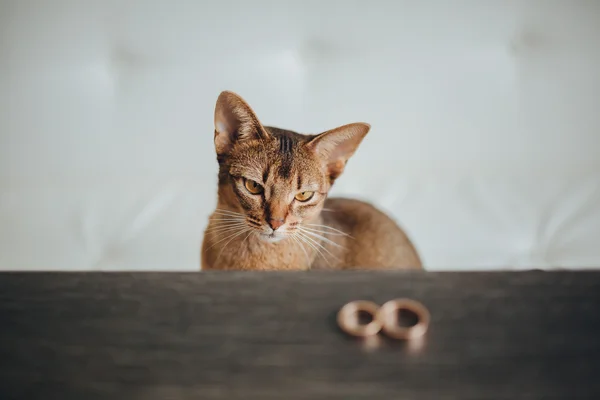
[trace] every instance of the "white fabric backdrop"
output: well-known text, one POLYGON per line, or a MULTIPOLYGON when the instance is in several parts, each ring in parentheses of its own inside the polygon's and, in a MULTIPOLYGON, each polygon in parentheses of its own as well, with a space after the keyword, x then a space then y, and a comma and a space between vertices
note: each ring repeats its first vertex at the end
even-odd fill
POLYGON ((198 270, 202 231, 215 200, 217 166, 212 145, 214 103, 221 89, 235 90, 249 101, 264 123, 307 132, 317 132, 356 120, 372 123, 372 130, 333 192, 368 199, 397 218, 416 242, 428 269, 472 269, 600 267, 600 2, 583 0, 405 1, 184 1, 0 0, 0 270, 198 270))

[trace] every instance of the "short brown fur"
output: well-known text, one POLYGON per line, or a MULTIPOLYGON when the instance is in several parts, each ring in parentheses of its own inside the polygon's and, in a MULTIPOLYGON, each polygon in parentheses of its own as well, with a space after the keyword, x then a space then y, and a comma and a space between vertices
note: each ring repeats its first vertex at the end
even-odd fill
POLYGON ((318 135, 304 135, 291 131, 262 125, 249 105, 235 93, 225 91, 219 96, 215 110, 215 147, 219 164, 218 206, 210 217, 202 245, 201 266, 203 270, 284 270, 380 268, 421 269, 422 265, 418 254, 409 238, 393 220, 370 204, 356 200, 340 198, 328 198, 327 194, 337 178, 341 175, 347 162, 370 129, 370 125, 363 123, 348 124, 318 135))

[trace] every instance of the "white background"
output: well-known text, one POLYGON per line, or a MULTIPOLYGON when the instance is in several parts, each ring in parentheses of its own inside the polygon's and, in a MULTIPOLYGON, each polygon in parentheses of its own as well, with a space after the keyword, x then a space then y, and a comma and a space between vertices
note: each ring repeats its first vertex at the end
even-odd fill
POLYGON ((392 214, 414 239, 428 269, 587 268, 600 265, 600 0, 388 1, 184 1, 0 0, 0 270, 198 270, 202 231, 216 200, 216 163, 212 139, 214 102, 221 90, 234 90, 250 103, 264 123, 314 134, 353 121, 368 121, 373 127, 333 192, 366 199, 392 214))

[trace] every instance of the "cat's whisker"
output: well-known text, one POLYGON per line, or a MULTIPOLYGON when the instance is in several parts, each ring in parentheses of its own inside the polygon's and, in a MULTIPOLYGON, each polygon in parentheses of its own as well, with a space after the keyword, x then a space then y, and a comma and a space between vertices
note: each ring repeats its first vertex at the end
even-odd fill
POLYGON ((216 213, 226 215, 238 216, 242 216, 243 218, 244 214, 243 213, 235 212, 229 210, 221 209, 217 209, 213 212, 216 213))
POLYGON ((213 233, 221 231, 230 229, 235 228, 247 227, 247 225, 245 224, 241 224, 237 225, 233 225, 221 227, 212 227, 207 229, 206 232, 210 232, 213 233))
MULTIPOLYGON (((347 249, 343 246, 338 244, 320 235, 313 234, 310 236, 315 236, 310 238, 315 241, 319 244, 321 248, 334 258, 339 261, 340 261, 340 259, 330 252, 325 245, 324 245, 322 241, 326 243, 328 243, 336 247, 345 250, 347 249), (315 237, 319 237, 317 238, 323 240, 321 241, 320 241, 314 238, 315 237)), ((309 232, 304 232, 305 235, 309 232)))
MULTIPOLYGON (((232 236, 230 236, 230 239, 222 246, 220 251, 215 261, 216 264, 220 258, 221 255, 227 246, 237 237, 247 232, 247 231, 251 229, 249 227, 238 232, 232 236)), ((246 237, 247 238, 249 235, 246 237)))
POLYGON ((310 242, 311 242, 323 250, 327 253, 332 257, 338 261, 342 261, 341 260, 328 250, 323 244, 312 238, 306 235, 307 234, 299 230, 299 232, 304 238, 310 242))
POLYGON ((304 236, 302 232, 298 231, 296 234, 299 240, 300 240, 305 243, 310 247, 318 254, 327 262, 330 267, 332 265, 325 255, 321 252, 319 248, 309 241, 307 237, 304 236))
POLYGON ((332 212, 337 212, 337 210, 326 208, 322 208, 321 211, 332 212))
POLYGON ((245 220, 246 218, 241 216, 231 217, 233 216, 229 216, 215 215, 217 216, 213 216, 209 219, 216 221, 234 221, 245 220))
POLYGON ((243 230, 246 228, 236 228, 238 229, 221 232, 215 236, 215 240, 219 239, 226 240, 232 235, 241 230, 243 230))
POLYGON ((234 213, 239 213, 238 211, 234 211, 227 209, 216 208, 217 211, 220 211, 234 213))
POLYGON ((237 221, 244 220, 248 219, 246 217, 238 216, 234 217, 230 216, 214 215, 209 218, 209 219, 215 221, 237 221))
POLYGON ((235 222, 244 221, 247 219, 245 218, 238 217, 236 218, 212 218, 209 220, 216 222, 235 222))
POLYGON ((243 218, 239 217, 240 218, 212 218, 209 220, 216 222, 234 222, 245 221, 246 219, 247 218, 243 218))
POLYGON ((326 252, 332 257, 339 261, 340 261, 339 258, 338 258, 332 253, 321 243, 315 239, 308 236, 307 237, 305 233, 303 233, 308 240, 313 242, 322 249, 326 252))
POLYGON ((242 244, 247 240, 254 231, 252 231, 254 230, 249 228, 249 232, 250 231, 248 234, 241 243, 242 244))
POLYGON ((237 224, 246 224, 246 220, 237 220, 235 221, 212 221, 209 223, 209 227, 216 227, 232 225, 237 224))
POLYGON ((217 223, 213 223, 208 226, 209 229, 215 228, 232 226, 239 225, 244 225, 247 223, 244 221, 227 221, 229 222, 217 223))
POLYGON ((205 231, 208 233, 215 234, 218 236, 220 236, 225 233, 233 230, 240 229, 247 227, 246 225, 240 225, 238 226, 226 227, 218 229, 210 230, 205 231))
POLYGON ((295 235, 293 235, 292 238, 298 245, 301 249, 305 255, 308 263, 310 264, 310 257, 303 245, 295 235))
MULTIPOLYGON (((237 230, 232 234, 227 236, 226 237, 219 240, 214 243, 209 247, 204 251, 207 251, 216 245, 230 238, 231 238, 240 233, 240 231, 244 232, 247 230, 240 228, 237 230)), ((251 228, 247 228, 245 229, 250 229, 251 228)))
POLYGON ((337 229, 326 225, 318 224, 303 224, 308 227, 323 228, 331 230, 338 233, 346 236, 351 237, 349 234, 337 229))
POLYGON ((305 236, 303 236, 304 241, 316 250, 319 255, 323 258, 330 267, 332 266, 332 262, 331 261, 327 255, 320 250, 323 249, 320 245, 310 238, 305 236))
POLYGON ((228 224, 245 223, 246 223, 246 220, 245 219, 242 219, 238 220, 211 220, 210 222, 210 226, 223 226, 228 224))
POLYGON ((305 223, 307 224, 303 224, 303 225, 316 227, 323 228, 335 231, 341 233, 346 234, 346 233, 340 230, 330 226, 329 225, 319 224, 305 223))
POLYGON ((310 263, 310 258, 306 250, 302 244, 296 236, 295 233, 291 233, 293 234, 290 234, 290 238, 299 246, 306 256, 307 262, 309 265, 310 267, 311 261, 310 263))
POLYGON ((345 249, 344 247, 325 237, 316 233, 305 230, 305 228, 299 227, 299 230, 303 231, 304 233, 318 238, 330 244, 339 248, 345 249))
POLYGON ((336 232, 321 230, 319 229, 309 228, 305 226, 302 226, 302 230, 303 229, 307 231, 318 233, 325 234, 333 236, 349 236, 346 234, 336 232))

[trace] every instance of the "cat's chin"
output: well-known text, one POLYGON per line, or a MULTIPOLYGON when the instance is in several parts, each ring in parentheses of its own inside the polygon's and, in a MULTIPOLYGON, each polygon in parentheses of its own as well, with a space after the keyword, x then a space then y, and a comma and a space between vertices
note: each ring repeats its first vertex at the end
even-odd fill
POLYGON ((275 233, 267 234, 259 233, 259 238, 263 241, 270 243, 275 243, 279 242, 285 238, 285 236, 275 233))

